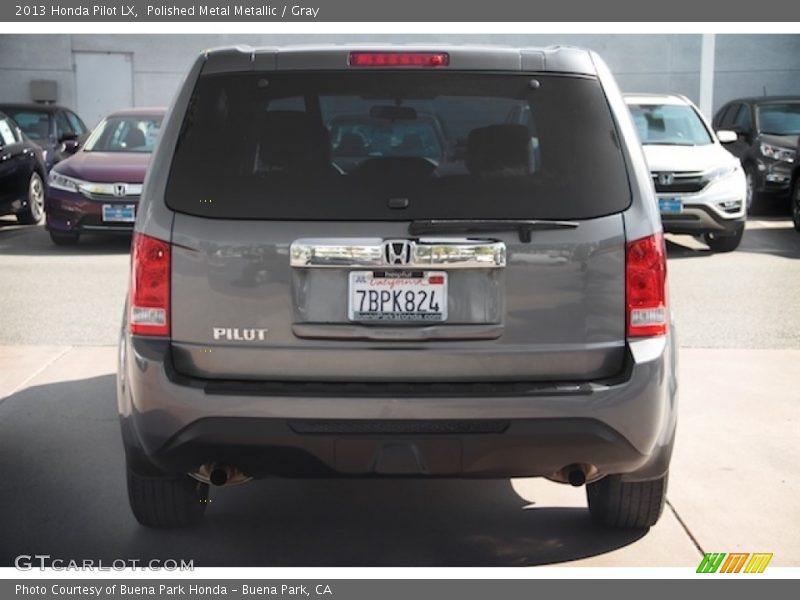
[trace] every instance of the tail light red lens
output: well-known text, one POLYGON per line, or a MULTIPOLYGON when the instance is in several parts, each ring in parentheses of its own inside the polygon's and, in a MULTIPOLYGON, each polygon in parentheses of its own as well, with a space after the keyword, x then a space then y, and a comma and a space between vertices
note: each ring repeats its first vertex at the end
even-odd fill
POLYGON ((626 246, 626 305, 627 337, 644 337, 665 335, 667 331, 666 266, 666 251, 663 236, 661 233, 630 242, 626 246))
POLYGON ((439 67, 449 65, 449 54, 440 52, 351 52, 349 56, 349 65, 356 67, 382 67, 386 68, 399 67, 439 67))
POLYGON ((170 336, 170 297, 171 249, 169 243, 141 234, 134 234, 132 246, 132 261, 129 303, 129 326, 131 334, 154 336, 170 336))

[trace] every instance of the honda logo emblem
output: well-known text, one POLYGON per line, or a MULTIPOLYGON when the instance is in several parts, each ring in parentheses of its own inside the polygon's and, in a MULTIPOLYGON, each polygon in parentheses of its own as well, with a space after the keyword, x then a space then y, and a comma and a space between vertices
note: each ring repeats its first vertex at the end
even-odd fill
POLYGON ((114 196, 123 196, 127 195, 128 191, 128 184, 124 183, 114 183, 114 196))
POLYGON ((384 251, 383 253, 386 264, 391 265, 406 265, 411 262, 412 246, 411 242, 407 240, 389 240, 384 243, 384 251))
POLYGON ((657 180, 660 185, 664 186, 668 186, 674 184, 674 173, 670 172, 662 172, 658 173, 657 180))

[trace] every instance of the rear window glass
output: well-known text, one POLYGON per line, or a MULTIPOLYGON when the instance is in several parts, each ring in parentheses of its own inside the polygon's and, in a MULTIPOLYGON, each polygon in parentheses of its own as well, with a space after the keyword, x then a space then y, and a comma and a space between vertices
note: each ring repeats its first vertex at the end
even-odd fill
POLYGON ((176 211, 207 217, 302 220, 401 220, 443 218, 589 218, 622 211, 630 204, 630 191, 615 127, 601 87, 595 79, 582 77, 426 72, 358 72, 228 74, 201 76, 195 88, 179 135, 166 191, 166 204, 176 211))
POLYGON ((47 112, 30 110, 12 110, 7 112, 15 121, 23 132, 32 140, 46 140, 50 134, 50 117, 47 112))

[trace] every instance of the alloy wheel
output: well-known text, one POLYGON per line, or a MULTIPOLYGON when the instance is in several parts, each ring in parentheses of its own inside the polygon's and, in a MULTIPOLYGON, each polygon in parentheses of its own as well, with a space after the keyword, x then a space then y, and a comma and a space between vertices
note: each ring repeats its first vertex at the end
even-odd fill
POLYGON ((44 209, 44 189, 42 181, 39 175, 35 173, 31 177, 29 185, 28 201, 31 215, 35 221, 39 221, 43 215, 44 209))

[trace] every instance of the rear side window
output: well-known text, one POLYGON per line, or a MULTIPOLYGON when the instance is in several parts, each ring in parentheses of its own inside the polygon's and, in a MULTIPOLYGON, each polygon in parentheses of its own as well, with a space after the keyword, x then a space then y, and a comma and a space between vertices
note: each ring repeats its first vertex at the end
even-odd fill
POLYGON ((752 121, 750 107, 746 104, 741 104, 739 110, 736 114, 735 120, 733 121, 733 125, 739 128, 743 131, 748 132, 752 130, 752 121))
POLYGON ((56 112, 56 137, 60 140, 64 136, 71 135, 75 133, 72 129, 67 119, 66 114, 62 111, 56 112))
POLYGON ((613 120, 598 80, 583 77, 427 72, 331 72, 208 75, 199 78, 181 128, 166 190, 166 205, 177 211, 211 218, 310 220, 402 220, 444 218, 526 219, 531 218, 581 219, 623 211, 631 202, 626 172, 613 120))
POLYGON ((48 113, 44 112, 29 110, 12 110, 8 113, 16 122, 25 134, 32 140, 40 141, 48 138, 50 134, 50 118, 48 113))
POLYGON ((75 114, 70 111, 67 111, 66 114, 69 121, 74 132, 78 134, 78 135, 82 135, 86 133, 86 128, 82 121, 75 114))

